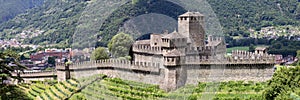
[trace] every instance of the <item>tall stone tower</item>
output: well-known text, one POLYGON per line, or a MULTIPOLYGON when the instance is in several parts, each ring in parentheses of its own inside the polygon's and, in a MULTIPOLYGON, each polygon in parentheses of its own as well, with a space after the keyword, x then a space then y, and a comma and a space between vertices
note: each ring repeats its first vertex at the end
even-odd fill
POLYGON ((204 22, 204 16, 198 12, 188 12, 184 14, 183 14, 178 17, 178 32, 183 35, 187 37, 188 37, 188 42, 193 44, 192 45, 192 46, 199 47, 204 47, 205 45, 205 39, 204 22))

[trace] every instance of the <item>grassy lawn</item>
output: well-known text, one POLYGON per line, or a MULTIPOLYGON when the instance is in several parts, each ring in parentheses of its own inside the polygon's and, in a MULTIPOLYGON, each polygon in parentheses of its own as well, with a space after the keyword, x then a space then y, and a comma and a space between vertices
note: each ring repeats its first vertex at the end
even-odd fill
POLYGON ((237 47, 227 48, 226 53, 231 53, 233 49, 234 50, 242 50, 249 51, 249 47, 247 46, 240 46, 242 47, 237 47))

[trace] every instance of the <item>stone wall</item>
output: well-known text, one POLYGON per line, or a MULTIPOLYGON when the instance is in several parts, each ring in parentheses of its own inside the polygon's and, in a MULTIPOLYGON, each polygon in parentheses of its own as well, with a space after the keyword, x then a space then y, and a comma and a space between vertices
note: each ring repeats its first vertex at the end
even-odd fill
POLYGON ((132 62, 124 60, 117 60, 109 59, 111 60, 93 61, 83 62, 70 65, 67 67, 64 65, 57 65, 56 71, 38 72, 21 74, 25 80, 25 81, 36 80, 52 79, 57 76, 58 81, 63 81, 67 78, 69 71, 71 78, 82 78, 98 74, 104 74, 110 77, 117 77, 122 79, 152 84, 160 85, 161 88, 167 90, 167 91, 176 89, 187 84, 198 84, 198 82, 208 82, 215 81, 213 82, 230 81, 237 81, 241 80, 246 81, 265 81, 271 79, 274 72, 273 64, 269 63, 261 64, 243 64, 245 63, 237 64, 226 63, 222 64, 212 64, 208 63, 194 64, 184 64, 180 66, 162 66, 161 63, 137 62, 132 62))
MULTIPOLYGON (((75 65, 71 65, 70 68, 72 78, 82 78, 90 76, 97 74, 104 74, 110 77, 117 77, 122 79, 152 84, 160 85, 161 88, 167 90, 167 91, 176 89, 177 88, 183 86, 187 84, 198 84, 198 82, 209 82, 213 81, 217 82, 226 81, 241 81, 239 80, 248 81, 265 81, 271 79, 274 71, 273 64, 223 64, 225 65, 219 64, 188 64, 179 66, 171 67, 163 67, 158 63, 129 62, 118 60, 105 60, 107 61, 85 62, 75 65)), ((57 72, 59 80, 62 75, 59 75, 59 72, 57 72)))
POLYGON ((157 68, 157 70, 150 71, 146 71, 137 69, 124 68, 112 67, 88 67, 87 65, 87 68, 77 68, 79 69, 74 68, 70 69, 71 71, 71 77, 74 78, 82 78, 98 74, 104 74, 109 76, 110 77, 121 78, 121 79, 134 81, 146 83, 150 84, 154 84, 158 85, 163 84, 164 80, 164 73, 165 69, 159 68, 157 68))
POLYGON ((187 65, 183 67, 183 72, 187 74, 184 80, 186 80, 185 84, 197 84, 198 82, 221 81, 266 81, 272 78, 272 76, 274 72, 273 66, 272 64, 258 65, 253 64, 249 65, 243 65, 239 64, 237 65, 187 65))

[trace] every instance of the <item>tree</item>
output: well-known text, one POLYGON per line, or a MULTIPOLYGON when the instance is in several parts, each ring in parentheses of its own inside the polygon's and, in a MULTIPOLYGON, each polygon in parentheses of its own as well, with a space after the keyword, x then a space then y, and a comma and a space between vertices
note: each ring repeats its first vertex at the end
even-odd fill
POLYGON ((19 55, 15 52, 7 50, 3 52, 0 52, 0 83, 1 81, 0 85, 3 84, 4 80, 6 80, 10 78, 17 79, 19 83, 20 80, 22 80, 19 76, 20 72, 18 71, 21 71, 22 72, 25 68, 26 70, 26 67, 20 64, 18 61, 20 59, 19 55), (17 76, 13 76, 12 73, 13 72, 18 70, 17 76))
POLYGON ((283 67, 276 71, 273 76, 271 80, 268 81, 268 85, 266 89, 264 90, 263 95, 264 99, 269 100, 290 100, 292 99, 290 95, 292 95, 296 93, 296 95, 300 95, 300 87, 299 83, 300 79, 300 66, 296 66, 298 67, 290 68, 283 67))
POLYGON ((299 60, 300 58, 300 50, 297 50, 297 56, 296 56, 299 60))
POLYGON ((252 52, 254 52, 255 51, 255 47, 252 43, 249 47, 249 51, 252 52))
POLYGON ((54 66, 56 62, 55 59, 55 57, 48 57, 48 64, 52 64, 52 66, 54 66))
POLYGON ((109 57, 108 53, 104 47, 99 47, 97 48, 93 51, 91 59, 92 58, 94 60, 108 59, 109 59, 109 57))
POLYGON ((297 66, 300 66, 300 50, 297 50, 297 56, 296 56, 298 59, 297 66))
POLYGON ((109 50, 111 53, 114 58, 115 56, 115 58, 128 56, 130 48, 130 46, 131 46, 133 42, 133 38, 129 35, 122 32, 120 33, 119 33, 113 37, 110 41, 108 45, 109 50))

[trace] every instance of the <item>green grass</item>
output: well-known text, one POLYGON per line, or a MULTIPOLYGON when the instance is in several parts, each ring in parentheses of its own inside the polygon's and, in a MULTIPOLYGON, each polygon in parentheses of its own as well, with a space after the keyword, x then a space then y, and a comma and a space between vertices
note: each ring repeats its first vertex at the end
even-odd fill
MULTIPOLYGON (((216 83, 205 83, 201 82, 197 85, 187 85, 176 90, 168 93, 160 89, 158 85, 148 84, 137 82, 119 79, 120 78, 109 78, 105 76, 101 75, 96 75, 94 76, 88 77, 76 80, 72 79, 67 81, 61 82, 51 86, 44 86, 40 84, 37 84, 29 86, 31 90, 29 90, 29 96, 38 98, 43 99, 47 99, 51 100, 60 99, 80 100, 84 99, 91 100, 103 100, 107 99, 120 100, 197 100, 207 96, 213 96, 209 99, 218 100, 259 100, 261 96, 263 89, 267 86, 266 82, 240 81, 232 81, 216 83), (215 92, 210 92, 206 91, 206 86, 216 86, 215 92), (85 87, 79 90, 80 86, 85 87)), ((25 87, 27 85, 22 85, 25 87)))
MULTIPOLYGON (((80 93, 84 94, 80 96, 84 96, 86 97, 81 97, 79 98, 96 99, 101 100, 105 98, 106 99, 110 98, 111 99, 116 99, 135 100, 142 100, 146 99, 147 100, 149 99, 154 100, 166 97, 166 93, 162 90, 156 85, 140 83, 141 82, 137 82, 122 80, 118 78, 104 78, 106 79, 96 81, 89 85, 84 89, 80 93)), ((76 97, 72 97, 70 98, 74 98, 76 97)), ((79 95, 74 95, 77 96, 79 95)))
POLYGON ((268 85, 264 82, 260 82, 256 83, 252 81, 245 82, 243 81, 227 81, 229 82, 211 83, 200 83, 197 85, 188 85, 171 92, 166 95, 168 95, 167 98, 170 99, 181 100, 185 99, 190 100, 207 99, 209 98, 203 98, 207 96, 211 96, 210 100, 211 99, 216 100, 260 100, 260 99, 263 89, 268 85), (216 91, 213 92, 205 91, 207 86, 217 86, 216 91))
POLYGON ((226 52, 229 53, 231 53, 233 49, 234 50, 240 50, 249 51, 249 47, 247 46, 243 46, 239 47, 235 47, 227 48, 226 52))

